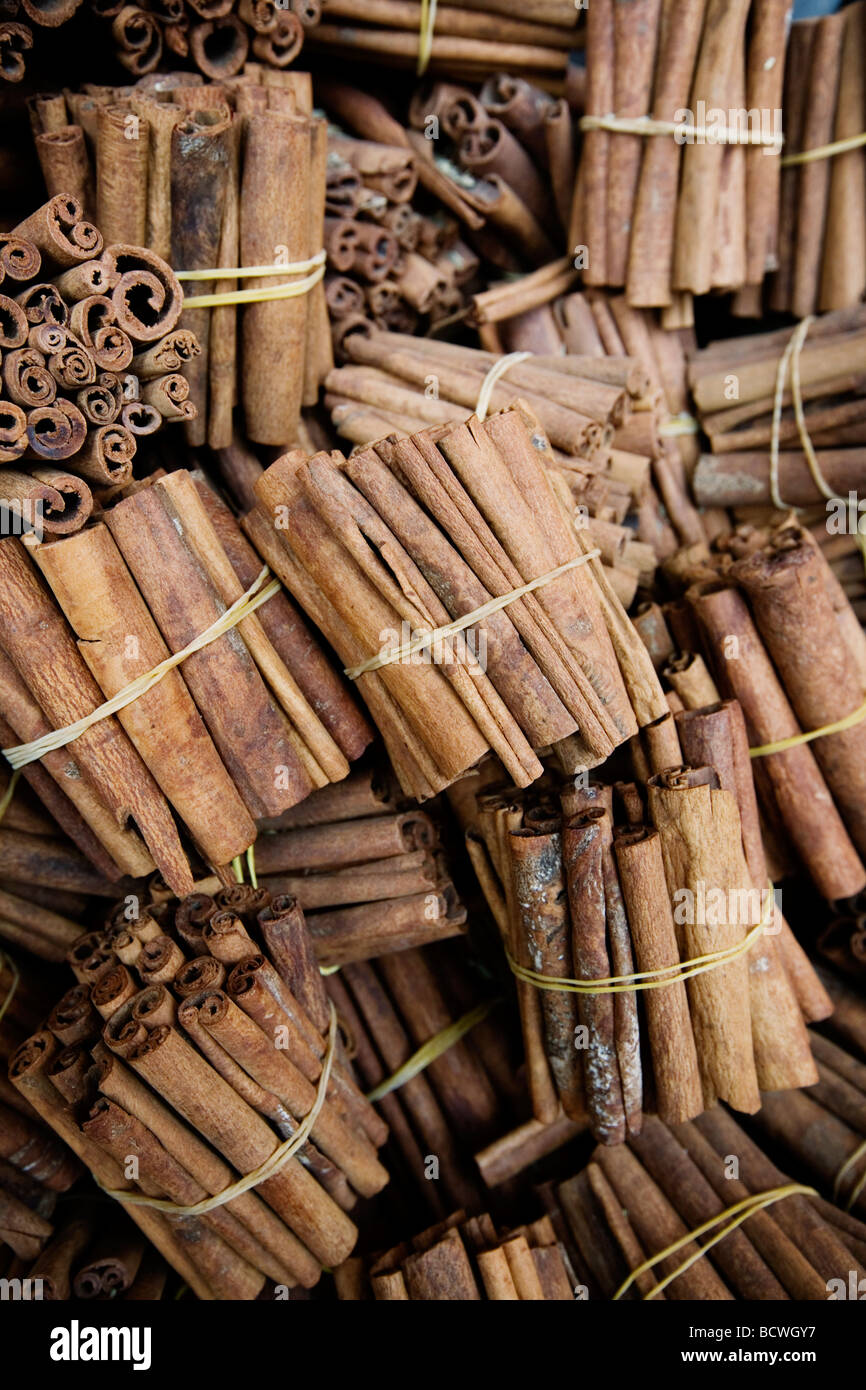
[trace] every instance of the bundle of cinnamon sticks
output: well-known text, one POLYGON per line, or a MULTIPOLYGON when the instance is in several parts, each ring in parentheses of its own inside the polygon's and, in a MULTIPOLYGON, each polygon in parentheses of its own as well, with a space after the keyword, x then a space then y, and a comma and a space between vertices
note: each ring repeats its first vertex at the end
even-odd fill
POLYGON ((812 533, 791 516, 782 515, 777 523, 720 538, 715 549, 690 547, 665 566, 684 598, 664 611, 677 635, 670 639, 680 652, 663 666, 663 675, 689 709, 732 695, 742 706, 762 813, 770 833, 774 879, 790 868, 806 870, 826 900, 847 899, 862 891, 866 874, 861 792, 863 723, 860 717, 866 685, 866 638, 846 594, 812 533), (849 716, 851 721, 840 729, 821 732, 849 716), (805 742, 801 734, 818 735, 805 742))
POLYGON ((408 1241, 368 1257, 354 1256, 333 1271, 335 1287, 340 1300, 427 1301, 573 1301, 574 1276, 570 1262, 549 1215, 511 1229, 499 1229, 486 1211, 470 1217, 461 1209, 408 1241))
POLYGON ((167 3, 128 4, 123 0, 91 0, 91 7, 99 17, 111 23, 111 36, 118 61, 137 79, 178 60, 189 60, 207 78, 220 81, 233 77, 246 67, 260 65, 278 71, 286 69, 299 55, 309 27, 319 22, 320 0, 293 0, 282 6, 274 0, 221 0, 217 5, 203 0, 171 0, 167 3))
MULTIPOLYGON (((538 423, 526 408, 510 408, 486 421, 435 427, 404 439, 389 439, 350 456, 292 453, 274 463, 254 484, 260 506, 242 522, 255 545, 317 623, 352 674, 380 732, 404 793, 424 799, 466 774, 491 747, 520 786, 526 786, 542 771, 535 749, 554 745, 558 759, 570 771, 597 765, 640 726, 664 711, 655 673, 605 574, 597 549, 577 530, 545 464, 555 461, 538 423), (468 631, 430 639, 431 632, 478 613, 468 631), (524 585, 541 580, 538 589, 523 595, 524 585)), ((589 433, 596 423, 567 410, 589 433)))
POLYGON ((687 0, 643 0, 629 6, 605 0, 588 8, 586 114, 569 241, 582 259, 585 285, 622 287, 631 306, 664 308, 666 326, 691 322, 691 298, 715 290, 738 290, 744 304, 756 301, 766 272, 778 266, 780 157, 783 136, 782 101, 789 0, 687 0))
POLYGON ((673 727, 670 715, 644 730, 641 741, 649 748, 648 785, 567 784, 560 792, 542 783, 524 795, 504 788, 480 794, 476 825, 467 832, 467 847, 516 973, 530 1096, 536 1121, 552 1125, 561 1106, 568 1118, 579 1123, 587 1113, 594 1136, 605 1144, 617 1143, 641 1130, 643 1111, 653 1111, 672 1124, 691 1118, 722 1097, 735 1108, 754 1113, 760 1103, 759 1089, 781 1090, 811 1084, 816 1075, 803 1022, 826 1016, 831 1006, 810 966, 746 855, 757 814, 736 706, 698 712, 673 727), (680 962, 698 962, 718 951, 733 953, 715 970, 678 975, 680 962), (636 993, 651 979, 639 1016, 636 993))
POLYGON ((81 202, 70 190, 61 190, 0 240, 3 371, 0 375, 0 501, 6 514, 5 535, 31 530, 50 535, 71 535, 84 526, 95 504, 131 482, 138 438, 154 434, 164 424, 195 417, 189 382, 182 371, 199 350, 194 335, 177 328, 182 308, 182 289, 167 263, 132 238, 105 235, 84 216, 81 202))
POLYGON ((348 1211, 388 1182, 376 1153, 388 1130, 357 1088, 333 1023, 310 936, 296 904, 240 884, 216 901, 199 895, 149 908, 123 901, 106 928, 83 935, 68 955, 78 982, 55 1006, 42 1027, 19 1047, 9 1066, 12 1085, 83 1161, 100 1185, 113 1193, 136 1192, 176 1207, 126 1206, 133 1221, 200 1298, 255 1298, 268 1279, 287 1288, 316 1284, 323 1264, 336 1265, 350 1255, 357 1233, 348 1211), (250 1172, 258 1177, 251 1187, 204 1211, 189 1211, 211 1195, 222 1194, 250 1172), (312 1116, 296 1149, 280 1166, 260 1168, 312 1116))
MULTIPOLYGON (((820 1301, 851 1297, 850 1287, 862 1279, 866 1225, 815 1194, 808 1184, 799 1189, 775 1164, 721 1106, 689 1122, 671 1126, 649 1117, 640 1136, 617 1148, 597 1147, 588 1166, 549 1195, 554 1220, 564 1217, 571 1240, 565 1245, 584 1289, 581 1297, 662 1300, 775 1300, 820 1301), (735 1223, 739 1202, 753 1207, 747 1221, 735 1223), (700 1239, 690 1239, 690 1234, 707 1223, 713 1223, 700 1239), (646 1262, 673 1247, 672 1251, 646 1269, 646 1262), (778 1198, 761 1208, 761 1196, 778 1198)), ((768 1098, 779 1111, 804 1099, 796 1092, 768 1098)))
POLYGON ((866 132, 866 5, 857 0, 834 13, 792 24, 788 40, 784 102, 787 167, 783 167, 779 205, 778 267, 770 281, 767 305, 772 310, 792 313, 799 318, 821 311, 841 309, 859 303, 866 290, 866 148, 862 144, 842 145, 866 132))
MULTIPOLYGON (((33 784, 38 795, 48 785, 48 807, 99 871, 55 886, 105 894, 105 879, 144 876, 157 867, 170 888, 181 896, 193 889, 193 870, 171 810, 177 813, 203 862, 231 882, 230 863, 256 840, 256 819, 279 814, 317 788, 343 778, 372 736, 351 695, 285 594, 275 592, 265 604, 163 675, 114 714, 99 717, 67 747, 54 748, 29 766, 47 774, 33 784)), ((262 576, 261 565, 227 506, 204 482, 179 469, 126 497, 104 513, 104 520, 63 539, 27 548, 14 537, 0 542, 0 630, 3 647, 0 715, 11 732, 5 746, 29 742, 85 717, 206 633, 262 576)), ((23 854, 39 855, 32 836, 1 830, 23 854)))
POLYGON ((195 335, 201 350, 188 365, 190 414, 185 431, 190 446, 227 447, 232 441, 234 405, 242 406, 245 435, 257 443, 285 446, 296 442, 301 406, 316 403, 319 383, 332 365, 321 263, 327 154, 325 121, 313 116, 310 74, 254 68, 228 83, 204 83, 187 73, 165 73, 124 88, 89 87, 35 100, 30 106, 36 145, 49 193, 68 183, 86 205, 93 206, 106 239, 147 246, 189 279, 187 298, 207 301, 184 309, 181 333, 195 335), (209 303, 209 297, 239 293, 262 301, 209 303), (292 297, 278 297, 280 285, 300 288, 292 297), (245 267, 265 268, 265 275, 238 275, 245 267))
POLYGON ((425 8, 414 0, 321 0, 321 22, 307 35, 311 47, 322 49, 329 58, 344 58, 362 62, 372 59, 381 64, 428 69, 458 79, 477 79, 502 69, 548 82, 563 80, 570 50, 576 46, 579 12, 569 0, 531 0, 517 13, 507 0, 471 0, 471 4, 438 6, 425 18, 425 8))
MULTIPOLYGON (((778 440, 777 496, 773 496, 772 453, 774 406, 780 387, 780 365, 794 330, 786 328, 715 342, 690 356, 689 381, 704 434, 708 437, 712 452, 701 456, 694 473, 694 494, 700 506, 733 508, 780 506, 821 508, 831 517, 834 512, 803 450, 804 429, 814 449, 820 474, 830 492, 847 504, 850 493, 857 494, 863 471, 866 409, 862 363, 866 331, 866 316, 862 304, 822 315, 811 322, 796 362, 801 405, 794 402, 790 369, 782 371, 778 440)), ((841 531, 849 529, 843 514, 841 531)))

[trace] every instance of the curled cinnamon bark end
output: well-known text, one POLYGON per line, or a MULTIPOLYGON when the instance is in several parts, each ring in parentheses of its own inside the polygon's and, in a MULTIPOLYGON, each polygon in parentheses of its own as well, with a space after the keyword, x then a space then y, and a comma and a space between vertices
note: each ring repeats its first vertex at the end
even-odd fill
POLYGON ((96 227, 85 219, 80 201, 72 195, 55 195, 14 229, 12 234, 32 242, 41 254, 44 263, 63 269, 70 267, 99 255, 103 246, 102 236, 96 227))
POLYGON ((183 297, 179 282, 167 263, 154 253, 137 246, 115 244, 105 249, 103 260, 110 274, 118 276, 110 294, 118 326, 137 342, 153 343, 176 328, 182 309, 183 297))

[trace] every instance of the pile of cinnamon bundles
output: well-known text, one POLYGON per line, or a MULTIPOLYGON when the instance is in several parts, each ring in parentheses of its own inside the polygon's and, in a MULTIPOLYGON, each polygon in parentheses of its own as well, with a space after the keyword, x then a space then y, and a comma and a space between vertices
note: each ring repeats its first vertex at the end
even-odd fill
POLYGON ((121 0, 90 0, 95 13, 110 24, 110 33, 118 61, 136 79, 180 60, 192 63, 204 76, 217 82, 234 77, 246 67, 263 66, 280 72, 294 62, 301 51, 308 28, 319 21, 320 0, 295 0, 280 6, 273 0, 223 0, 216 5, 200 0, 172 0, 166 5, 128 4, 121 0))
MULTIPOLYGON (((410 174, 417 178, 420 193, 431 196, 463 224, 464 234, 476 256, 503 272, 515 272, 552 261, 564 245, 575 174, 575 137, 572 108, 566 98, 555 99, 539 85, 508 72, 491 75, 478 90, 440 80, 422 85, 410 96, 405 120, 399 119, 370 93, 329 78, 316 79, 316 95, 339 125, 379 147, 379 162, 390 166, 390 183, 381 190, 408 189, 410 174)), ((336 164, 330 182, 332 198, 351 191, 351 182, 336 164)), ((355 151, 356 160, 374 161, 376 152, 362 148, 355 151)))
POLYGON ((862 135, 866 127, 866 7, 860 0, 834 12, 792 24, 788 40, 784 102, 786 153, 793 163, 783 168, 779 206, 778 267, 770 281, 766 307, 802 318, 809 314, 853 306, 862 300, 866 286, 866 146, 831 148, 839 143, 862 135))
POLYGON ((381 328, 412 332, 426 325, 433 329, 445 321, 459 318, 465 313, 467 288, 478 268, 479 258, 461 238, 459 224, 454 215, 437 210, 434 214, 418 212, 412 205, 418 183, 412 150, 348 136, 339 128, 329 127, 325 214, 325 245, 329 256, 325 290, 335 349, 339 352, 343 337, 355 327, 370 321, 381 328))
MULTIPOLYGON (((52 794, 48 806, 98 873, 54 882, 56 887, 105 894, 105 880, 159 873, 180 897, 193 888, 189 841, 182 839, 175 813, 204 864, 231 882, 230 862, 254 844, 257 818, 278 815, 319 787, 344 778, 372 735, 346 686, 285 593, 274 593, 267 603, 173 669, 115 714, 99 718, 68 747, 56 748, 24 768, 37 772, 36 793, 47 780, 52 794)), ((0 626, 3 648, 0 707, 6 747, 30 741, 83 718, 206 632, 262 573, 261 564, 225 503, 202 481, 179 469, 115 503, 99 522, 72 535, 29 548, 12 536, 0 542, 0 626)), ((36 837, 2 829, 19 855, 39 858, 36 837)), ((65 848, 47 841, 49 865, 55 852, 65 848)))
POLYGON ((339 1300, 426 1301, 573 1301, 575 1280, 569 1259, 548 1214, 513 1229, 500 1230, 487 1212, 471 1216, 461 1209, 408 1241, 367 1258, 352 1257, 334 1271, 334 1283, 339 1300))
POLYGON ((348 59, 362 63, 372 59, 381 64, 425 69, 459 79, 478 79, 502 69, 526 76, 540 76, 548 81, 563 80, 570 50, 576 46, 579 12, 570 0, 530 0, 517 13, 507 0, 473 0, 467 4, 437 5, 425 28, 423 6, 415 0, 321 0, 321 20, 308 34, 310 46, 322 50, 328 59, 348 59))
POLYGON ((160 74, 127 88, 94 87, 36 99, 30 106, 37 150, 49 192, 75 192, 86 206, 92 206, 105 239, 149 247, 180 273, 215 271, 186 285, 188 297, 274 291, 277 286, 320 277, 296 296, 185 309, 180 329, 194 333, 201 350, 188 366, 190 415, 185 432, 188 445, 221 448, 232 444, 234 405, 242 407, 245 435, 257 443, 284 447, 296 441, 301 406, 316 403, 319 383, 333 364, 320 262, 308 265, 306 276, 290 268, 315 261, 322 251, 327 150, 325 121, 312 115, 310 74, 255 68, 227 84, 205 83, 188 73, 160 74), (284 266, 287 274, 220 277, 219 270, 284 266))
POLYGON ((689 381, 703 431, 713 452, 702 455, 694 472, 694 496, 701 506, 739 509, 785 505, 796 508, 819 507, 828 519, 833 514, 802 450, 803 426, 815 450, 819 469, 832 493, 846 504, 851 493, 857 494, 863 472, 866 410, 862 367, 866 328, 866 312, 861 304, 819 316, 810 323, 797 363, 802 403, 802 426, 797 422, 790 369, 785 374, 778 428, 778 501, 772 494, 771 446, 780 361, 794 330, 786 328, 716 342, 692 354, 688 367, 689 381))
MULTIPOLYGON (((641 725, 664 713, 664 700, 648 655, 627 618, 593 546, 573 524, 569 499, 554 484, 554 455, 531 411, 512 407, 486 420, 430 428, 405 439, 389 439, 351 455, 289 453, 270 466, 254 485, 260 508, 242 523, 272 568, 318 625, 353 677, 381 735, 404 794, 424 799, 451 785, 493 748, 518 786, 527 786, 542 772, 536 749, 553 746, 562 765, 571 772, 598 765, 641 725), (484 608, 469 632, 434 639, 446 644, 431 661, 427 634, 484 608), (533 580, 544 580, 538 588, 517 598, 516 592, 533 580), (485 610, 494 598, 509 600, 491 613, 485 610)), ((588 434, 601 427, 567 410, 588 434)))
POLYGON ((666 327, 691 322, 691 297, 715 291, 737 291, 744 307, 758 302, 765 273, 778 267, 780 252, 779 199, 783 129, 782 98, 789 6, 786 0, 693 0, 677 5, 648 0, 626 6, 604 0, 587 8, 586 55, 586 116, 569 241, 584 257, 583 278, 586 285, 622 287, 631 306, 663 308, 666 327), (647 133, 611 128, 610 115, 621 121, 651 120, 692 126, 690 133, 647 133))
POLYGON ((358 1089, 337 1033, 305 921, 296 904, 243 884, 223 891, 219 902, 198 895, 135 911, 124 900, 104 928, 82 935, 68 956, 78 983, 58 1001, 41 1028, 22 1043, 10 1062, 12 1084, 109 1192, 138 1192, 181 1208, 177 1213, 144 1205, 127 1205, 132 1220, 199 1298, 255 1299, 268 1279, 287 1288, 316 1284, 323 1265, 336 1266, 351 1253, 358 1232, 349 1214, 359 1200, 380 1191, 389 1178, 376 1155, 388 1128, 358 1089), (244 1191, 200 1214, 186 1210, 258 1170, 315 1107, 319 1106, 307 1138, 286 1162, 244 1191), (128 1156, 137 1158, 133 1180, 128 1156))
MULTIPOLYGON (((649 1118, 641 1135, 616 1148, 597 1147, 587 1167, 548 1194, 552 1219, 563 1223, 568 1233, 565 1245, 584 1290, 582 1297, 662 1300, 775 1300, 818 1301, 851 1297, 850 1287, 862 1279, 866 1224, 819 1196, 797 1190, 759 1210, 733 1231, 725 1215, 734 1204, 787 1186, 791 1181, 724 1108, 719 1107, 687 1123, 668 1126, 661 1119, 649 1118), (700 1242, 688 1239, 689 1233, 715 1219, 717 1223, 700 1242), (675 1245, 677 1249, 645 1270, 646 1261, 675 1245), (707 1244, 727 1229, 724 1239, 707 1244)), ((771 1099, 782 1109, 795 1098, 787 1095, 771 1099)))
POLYGON ((6 513, 5 535, 29 531, 68 536, 83 527, 95 506, 131 482, 138 439, 155 434, 164 424, 195 417, 185 370, 199 350, 194 335, 179 328, 183 291, 168 264, 133 239, 106 238, 97 226, 85 219, 79 198, 61 190, 0 240, 0 287, 2 366, 0 377, 0 501, 6 513))

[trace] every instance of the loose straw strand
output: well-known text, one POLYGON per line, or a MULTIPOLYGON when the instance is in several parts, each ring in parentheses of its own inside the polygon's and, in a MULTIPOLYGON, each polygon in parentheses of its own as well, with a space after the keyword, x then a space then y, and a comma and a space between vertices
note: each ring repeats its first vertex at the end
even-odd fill
POLYGON ((9 783, 0 799, 0 822, 3 819, 13 799, 17 785, 21 775, 21 768, 15 768, 11 775, 9 783))
POLYGON ((596 548, 577 556, 552 570, 503 595, 493 598, 485 604, 447 625, 419 634, 406 643, 379 653, 356 666, 344 668, 344 673, 350 680, 356 680, 362 675, 410 657, 415 653, 453 636, 566 573, 601 555, 600 549, 596 548))
POLYGON ((189 1217, 203 1215, 221 1206, 275 1176, 306 1143, 315 1124, 326 1098, 335 1051, 337 1032, 337 1013, 332 1003, 327 1048, 324 1058, 315 1101, 311 1109, 300 1125, 295 1135, 277 1147, 261 1165, 219 1193, 191 1205, 179 1205, 167 1200, 150 1198, 142 1194, 102 1187, 106 1194, 127 1205, 145 1206, 177 1216, 189 1217))
POLYGON ((377 1101, 414 1078, 439 1058, 486 1017, 500 1000, 492 999, 477 1006, 435 1034, 417 1050, 396 1070, 366 1095, 366 1099, 371 1102, 377 1101))
POLYGON ((790 1183, 759 1194, 754 1194, 731 1206, 645 1261, 632 1271, 613 1296, 613 1301, 618 1301, 641 1274, 651 1271, 654 1266, 677 1252, 730 1217, 736 1217, 644 1296, 645 1301, 654 1297, 707 1253, 712 1248, 751 1216, 778 1201, 793 1195, 819 1196, 815 1188, 797 1183, 790 1183))
POLYGON ((147 673, 141 675, 87 715, 69 725, 46 734, 30 742, 1 749, 14 769, 19 769, 78 738, 97 722, 117 712, 144 695, 169 672, 195 653, 224 635, 280 591, 282 586, 277 578, 265 584, 270 571, 265 565, 254 583, 212 624, 182 650, 171 655, 147 673))
POLYGON ((421 0, 418 54, 416 72, 419 77, 426 72, 432 53, 437 6, 437 0, 421 0))
MULTIPOLYGON (((842 1183, 861 1158, 866 1157, 866 1139, 864 1139, 847 1158, 840 1168, 835 1178, 833 1188, 833 1201, 839 1203, 842 1183)), ((852 1191, 846 1203, 846 1210, 850 1210, 856 1201, 866 1184, 866 1169, 852 1191)))
POLYGON ((767 897, 760 921, 735 945, 659 969, 620 976, 603 977, 598 979, 576 979, 544 975, 518 963, 506 948, 506 955, 510 968, 517 978, 540 989, 580 994, 615 994, 653 990, 686 980, 728 964, 748 952, 753 944, 766 929, 776 905, 772 885, 768 880, 767 897))
POLYGON ((11 981, 5 997, 0 1005, 0 1023, 12 1002, 20 981, 20 973, 13 959, 5 951, 0 951, 0 971, 5 965, 9 968, 11 975, 11 981))
POLYGON ((515 351, 498 359, 489 370, 483 380, 478 394, 475 412, 480 422, 484 422, 487 417, 493 390, 500 378, 513 366, 532 357, 532 353, 528 351, 515 351))

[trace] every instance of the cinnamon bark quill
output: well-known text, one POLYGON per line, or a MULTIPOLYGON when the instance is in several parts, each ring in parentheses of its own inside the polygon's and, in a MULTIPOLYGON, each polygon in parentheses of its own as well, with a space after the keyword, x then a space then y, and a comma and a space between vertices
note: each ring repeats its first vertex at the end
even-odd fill
MULTIPOLYGON (((650 813, 660 838, 669 892, 686 889, 692 894, 691 901, 709 885, 725 892, 739 886, 742 856, 739 816, 733 795, 718 788, 718 780, 712 768, 694 769, 671 769, 652 778, 648 787, 650 813)), ((760 1103, 751 1034, 748 966, 743 955, 713 970, 694 976, 687 984, 705 1104, 712 1105, 717 1098, 725 1099, 736 1108, 753 1113, 760 1103)), ((713 930, 700 922, 698 911, 687 912, 681 931, 681 959, 696 959, 712 951, 739 944, 749 928, 725 921, 713 930)))
MULTIPOLYGON (((270 111, 248 118, 241 192, 240 250, 242 266, 270 265, 282 254, 290 264, 308 257, 310 222, 310 120, 286 116, 270 111)), ((242 396, 248 436, 259 443, 287 446, 295 440, 303 392, 303 361, 308 309, 307 296, 300 295, 293 298, 250 305, 242 310, 243 369, 242 396)), ((271 287, 273 280, 247 280, 248 288, 271 287)))
MULTIPOLYGON (((100 689, 88 671, 60 615, 55 611, 20 542, 11 538, 0 545, 0 567, 3 571, 5 600, 0 607, 0 630, 5 648, 34 697, 56 727, 61 727, 91 712, 103 702, 100 689)), ((76 740, 76 759, 85 774, 117 816, 119 823, 132 813, 157 864, 167 881, 182 894, 192 890, 192 876, 168 807, 149 771, 139 758, 114 718, 100 720, 76 740)))

